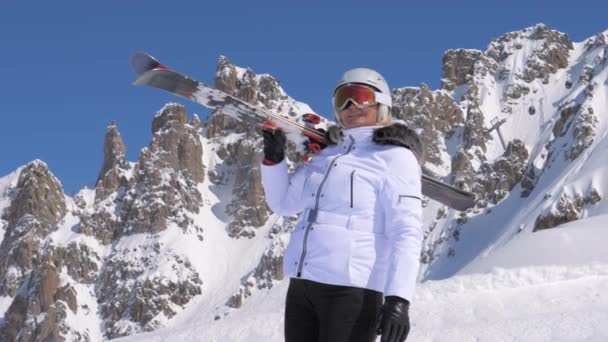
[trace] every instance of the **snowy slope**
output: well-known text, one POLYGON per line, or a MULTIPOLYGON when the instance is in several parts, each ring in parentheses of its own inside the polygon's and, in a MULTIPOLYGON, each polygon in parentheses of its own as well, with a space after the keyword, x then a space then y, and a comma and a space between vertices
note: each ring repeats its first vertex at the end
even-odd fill
MULTIPOLYGON (((608 103, 608 65, 601 66, 589 82, 576 82, 571 88, 563 87, 567 79, 579 79, 580 65, 596 60, 602 49, 587 50, 582 43, 575 43, 569 61, 570 67, 551 76, 548 84, 535 85, 543 90, 536 94, 530 93, 517 101, 511 101, 511 107, 524 102, 524 108, 500 118, 507 122, 500 128, 505 140, 522 139, 530 152, 529 159, 540 175, 534 189, 528 197, 521 197, 522 187, 518 184, 499 205, 486 208, 477 213, 470 214, 467 223, 458 229, 458 237, 441 246, 436 252, 450 257, 438 259, 423 269, 422 279, 442 279, 456 274, 470 262, 487 254, 494 249, 509 243, 521 234, 527 235, 532 234, 536 218, 559 210, 560 202, 575 202, 577 198, 588 198, 595 191, 603 199, 597 203, 584 205, 581 209, 579 219, 608 213, 608 205, 605 197, 608 192, 608 181, 604 178, 608 171, 608 137, 608 116, 596 115, 598 121, 593 129, 592 144, 572 161, 566 157, 573 146, 579 143, 571 132, 575 132, 579 122, 573 122, 571 130, 566 135, 556 137, 553 132, 555 122, 560 119, 560 111, 564 103, 583 102, 581 108, 588 107, 595 108, 595 112, 605 113, 608 103), (528 115, 527 105, 532 100, 545 103, 545 107, 538 110, 536 115, 528 115), (589 83, 596 84, 592 96, 583 95, 589 83), (536 122, 538 111, 545 113, 544 122, 536 122)), ((487 96, 483 102, 487 110, 491 103, 504 105, 503 96, 499 93, 494 97, 487 96)), ((502 152, 502 146, 497 138, 488 147, 488 159, 495 150, 497 155, 502 152)), ((457 218, 457 213, 451 212, 443 223, 447 227, 455 224, 449 218, 457 218)), ((523 48, 506 59, 506 64, 527 51, 523 48)), ((484 89, 493 87, 492 82, 484 81, 484 89)), ((439 229, 440 234, 446 232, 439 229)))
MULTIPOLYGON (((12 191, 17 185, 18 179, 22 168, 18 168, 18 169, 11 173, 7 175, 0 178, 0 244, 4 238, 7 222, 1 218, 7 209, 12 199, 12 191)), ((4 313, 8 308, 12 302, 12 298, 8 297, 4 297, 0 296, 0 313, 4 313)), ((0 316, 0 324, 4 318, 1 317, 0 316)))
MULTIPOLYGON (((608 119, 605 114, 608 109, 608 48, 598 42, 608 40, 608 32, 573 45, 568 54, 567 66, 525 83, 520 76, 542 62, 538 55, 547 47, 542 40, 527 39, 540 25, 491 43, 486 54, 500 45, 505 58, 483 60, 491 66, 452 91, 438 90, 452 97, 465 113, 473 101, 483 115, 483 128, 490 128, 496 120, 505 120, 500 130, 507 143, 520 139, 529 153, 527 171, 533 170, 533 188, 526 197, 520 181, 500 202, 462 213, 447 209, 430 200, 423 211, 428 247, 411 310, 412 329, 410 341, 608 341, 608 254, 604 245, 608 238, 608 180, 608 119), (569 210, 575 221, 538 231, 540 220, 569 210), (569 117, 563 118, 568 108, 576 108, 569 117), (571 151, 582 146, 574 158, 571 151), (516 98, 511 94, 526 88, 516 98), (564 125, 561 131, 555 128, 560 122, 564 125)), ((124 193, 117 192, 96 203, 95 189, 83 189, 73 198, 65 196, 67 213, 56 229, 41 242, 68 249, 72 246, 87 247, 84 260, 94 263, 111 291, 129 291, 138 296, 148 280, 158 281, 158 288, 200 278, 200 291, 181 303, 165 302, 169 311, 138 311, 155 316, 143 323, 132 318, 137 306, 109 320, 105 305, 121 306, 121 301, 100 300, 104 286, 72 278, 64 269, 59 275, 60 286, 72 285, 78 296, 78 311, 68 310, 65 322, 95 341, 103 340, 111 322, 116 335, 154 330, 117 339, 117 341, 282 341, 284 303, 288 280, 277 280, 280 274, 254 275, 266 254, 276 257, 264 265, 271 271, 288 243, 290 222, 271 214, 260 228, 243 219, 242 235, 229 235, 229 226, 235 219, 229 206, 261 207, 238 199, 256 191, 250 187, 245 195, 237 189, 250 179, 243 177, 243 166, 251 168, 247 155, 259 152, 251 135, 238 130, 231 132, 222 128, 212 137, 206 137, 205 127, 201 131, 202 161, 207 175, 197 188, 202 197, 198 213, 187 213, 193 220, 185 227, 170 221, 167 228, 158 232, 125 234, 105 245, 93 235, 79 232, 80 216, 107 213, 110 219, 117 219, 124 193), (121 278, 111 278, 113 272, 126 274, 121 278)), ((237 78, 251 84, 249 90, 263 84, 276 91, 258 92, 258 100, 271 110, 284 114, 312 112, 308 106, 289 97, 270 75, 255 75, 251 70, 232 66, 237 78)), ((468 150, 475 171, 480 172, 479 165, 499 160, 505 151, 495 130, 483 148, 476 144, 468 150)), ((451 158, 462 148, 464 125, 455 126, 439 156, 444 163, 433 170, 448 176, 451 158)), ((20 169, 0 179, 0 218, 10 204, 20 169)), ((126 179, 132 179, 137 163, 119 170, 126 179)), ((0 298, 0 314, 6 311, 13 298, 0 298)), ((6 222, 0 219, 0 244, 4 236, 6 222)), ((150 296, 146 305, 169 295, 150 296)), ((226 68, 219 75, 230 79, 232 71, 226 68)))
MULTIPOLYGON (((588 45, 589 40, 574 44, 568 58, 568 66, 549 75, 547 81, 535 79, 525 84, 517 77, 545 46, 540 43, 517 38, 505 49, 508 53, 497 67, 510 71, 495 79, 488 73, 476 80, 479 91, 479 106, 484 115, 484 127, 491 127, 493 120, 506 120, 500 130, 506 141, 521 140, 528 150, 530 163, 537 171, 536 185, 527 198, 521 196, 523 187, 517 184, 505 198, 497 204, 463 214, 448 210, 442 215, 438 214, 439 206, 431 201, 425 209, 425 227, 434 226, 428 238, 435 246, 436 257, 422 267, 416 296, 411 309, 412 330, 410 341, 608 341, 608 254, 604 245, 608 238, 608 181, 604 178, 608 171, 608 119, 605 114, 608 104, 608 66, 598 61, 605 57, 606 47, 588 45), (562 203, 575 203, 578 197, 584 204, 575 210, 578 220, 549 229, 534 231, 538 219, 562 210, 562 203), (588 108, 594 108, 597 120, 592 126, 590 139, 581 142, 589 144, 577 157, 569 159, 571 148, 581 143, 576 128, 586 123, 579 120, 588 108), (579 117, 569 123, 567 133, 556 137, 554 127, 563 109, 574 103, 580 104, 579 117), (518 85, 528 87, 530 91, 515 99, 506 97, 518 85), (600 200, 586 202, 595 193, 599 194, 600 200), (463 223, 455 223, 464 217, 463 223)), ((224 311, 224 315, 213 316, 208 312, 225 300, 229 289, 217 289, 195 301, 166 328, 121 339, 118 341, 282 341, 282 318, 287 281, 281 281, 269 290, 258 290, 237 310, 224 311)), ((483 156, 490 161, 499 158, 505 151, 494 131, 483 156)), ((221 286, 222 282, 234 282, 236 276, 218 268, 211 270, 219 275, 210 286, 221 286)), ((244 255, 235 251, 222 254, 228 265, 237 265, 244 255)), ((460 86, 450 93, 458 100, 467 86, 460 86)), ((449 142, 448 152, 456 151, 456 133, 449 142)), ((210 238, 219 243, 229 243, 218 236, 210 238)))
MULTIPOLYGON (((601 245, 608 239, 608 216, 600 216, 592 219, 583 220, 537 234, 529 234, 468 269, 468 274, 437 281, 427 281, 419 285, 411 313, 412 326, 411 341, 605 341, 608 337, 608 295, 608 257, 601 245), (589 246, 581 253, 580 246, 589 246)), ((189 323, 170 328, 117 340, 122 341, 282 341, 282 315, 287 282, 283 282, 276 287, 251 299, 243 308, 231 314, 229 318, 216 321, 208 321, 200 313, 194 313, 189 323)))
POLYGON ((4 238, 5 226, 6 222, 3 220, 1 218, 4 212, 10 204, 12 199, 12 191, 17 185, 18 179, 22 168, 18 168, 18 169, 11 173, 7 175, 0 178, 0 244, 4 238))

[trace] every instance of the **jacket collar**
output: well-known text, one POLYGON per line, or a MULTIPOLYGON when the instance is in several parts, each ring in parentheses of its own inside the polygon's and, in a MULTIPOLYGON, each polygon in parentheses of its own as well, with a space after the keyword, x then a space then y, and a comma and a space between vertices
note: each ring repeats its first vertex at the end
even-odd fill
POLYGON ((374 130, 375 130, 383 126, 366 126, 347 129, 343 129, 344 138, 343 143, 350 144, 353 140, 355 144, 359 144, 364 143, 364 144, 371 143, 374 130))

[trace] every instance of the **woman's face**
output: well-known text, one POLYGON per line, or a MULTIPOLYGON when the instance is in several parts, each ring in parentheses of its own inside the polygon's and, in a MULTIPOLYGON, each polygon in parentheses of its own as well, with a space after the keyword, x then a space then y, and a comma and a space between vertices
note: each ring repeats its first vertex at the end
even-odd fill
POLYGON ((377 124, 378 106, 374 105, 364 108, 360 108, 353 104, 352 104, 340 112, 341 120, 344 128, 352 128, 366 126, 373 126, 377 124))

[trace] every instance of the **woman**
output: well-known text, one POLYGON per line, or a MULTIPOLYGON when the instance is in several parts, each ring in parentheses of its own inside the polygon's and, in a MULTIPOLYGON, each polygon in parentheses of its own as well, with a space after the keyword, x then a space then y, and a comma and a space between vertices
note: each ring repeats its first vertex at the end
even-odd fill
POLYGON ((334 91, 333 102, 337 122, 342 127, 343 139, 327 147, 309 163, 289 177, 284 157, 285 135, 279 131, 264 130, 264 149, 265 159, 261 168, 263 184, 268 205, 275 213, 285 216, 300 214, 299 222, 292 233, 284 258, 284 273, 291 278, 287 295, 285 314, 285 337, 287 342, 302 341, 322 341, 333 342, 374 341, 377 333, 382 335, 381 341, 405 341, 410 328, 408 310, 413 295, 419 264, 422 237, 421 170, 415 152, 421 151, 419 138, 405 126, 391 123, 390 111, 391 101, 389 86, 381 75, 370 69, 358 68, 347 71, 339 81, 334 91))

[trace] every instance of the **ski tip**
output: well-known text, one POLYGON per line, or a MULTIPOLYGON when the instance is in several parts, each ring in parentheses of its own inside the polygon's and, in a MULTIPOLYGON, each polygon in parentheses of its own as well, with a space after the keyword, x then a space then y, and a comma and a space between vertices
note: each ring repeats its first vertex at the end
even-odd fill
POLYGON ((166 68, 157 60, 149 54, 142 51, 138 51, 131 56, 130 61, 131 66, 137 75, 141 75, 147 71, 157 68, 160 66, 166 68))

